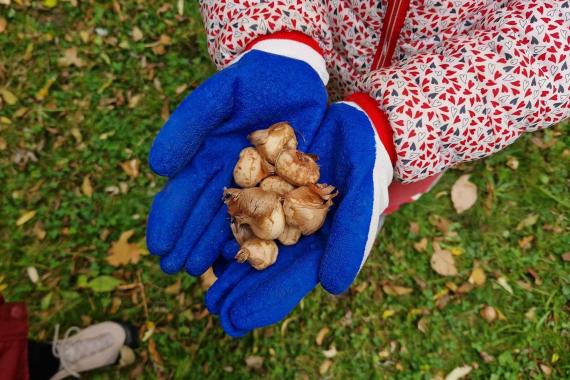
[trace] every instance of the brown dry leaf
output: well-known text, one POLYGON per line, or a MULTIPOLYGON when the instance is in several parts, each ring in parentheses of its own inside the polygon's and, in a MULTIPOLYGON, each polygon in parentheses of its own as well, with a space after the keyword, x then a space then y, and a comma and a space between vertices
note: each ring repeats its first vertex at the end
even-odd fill
POLYGON ((429 324, 428 318, 426 317, 422 317, 418 320, 417 325, 418 330, 425 334, 427 331, 429 324))
POLYGON ((23 213, 16 222, 16 226, 21 226, 23 225, 29 221, 36 215, 37 211, 34 210, 23 213))
POLYGON ((420 226, 419 224, 415 222, 411 222, 409 226, 409 230, 411 234, 418 235, 420 232, 420 226))
POLYGON ((455 183, 452 187, 451 194, 451 198, 455 209, 458 214, 460 214, 468 210, 476 203, 477 199, 477 188, 475 184, 469 181, 469 175, 462 175, 455 183))
POLYGON ((0 17, 0 33, 2 33, 6 30, 7 26, 7 21, 4 17, 0 17))
POLYGON ((44 229, 43 227, 43 223, 41 221, 37 221, 39 222, 36 222, 33 228, 33 232, 37 239, 41 241, 42 240, 46 237, 47 233, 44 229))
POLYGON ((443 276, 454 276, 458 274, 455 264, 454 257, 449 251, 440 249, 438 245, 434 244, 434 248, 437 247, 431 258, 430 263, 433 270, 439 274, 443 276))
POLYGON ((6 149, 7 147, 7 143, 5 139, 1 137, 0 138, 0 151, 2 151, 6 149))
POLYGON ((320 329, 316 337, 315 341, 317 345, 317 346, 321 346, 326 336, 330 331, 330 328, 328 327, 324 327, 320 329))
POLYGON ((427 249, 428 243, 428 239, 425 237, 420 240, 420 241, 413 244, 414 248, 417 252, 423 252, 427 249))
POLYGON ((169 119, 170 115, 169 103, 167 99, 165 99, 162 106, 161 111, 161 117, 164 122, 165 122, 169 119))
POLYGON ((163 366, 163 361, 159 353, 158 353, 154 339, 151 337, 148 341, 148 349, 152 359, 154 363, 155 363, 160 366, 163 366))
POLYGON ((91 183, 90 176, 88 175, 84 177, 83 180, 81 188, 84 195, 90 198, 92 197, 94 191, 91 183))
POLYGON ((550 377, 552 373, 552 368, 544 364, 540 364, 540 368, 542 372, 543 372, 546 377, 550 377))
POLYGON ((136 26, 134 28, 133 26, 132 32, 131 34, 134 41, 136 42, 141 41, 144 37, 142 32, 140 28, 136 26))
POLYGON ((85 64, 82 59, 78 57, 78 55, 77 48, 73 47, 69 48, 64 51, 64 56, 59 59, 58 62, 59 65, 64 67, 68 67, 73 65, 79 68, 83 67, 85 64))
POLYGON ((121 167, 126 174, 131 177, 134 178, 138 177, 140 173, 140 167, 141 163, 139 159, 135 158, 124 162, 120 164, 121 167))
POLYGON ((177 294, 180 292, 181 288, 181 281, 179 277, 178 280, 173 284, 165 288, 165 293, 170 295, 177 294))
POLYGON ((383 285, 383 290, 387 295, 394 296, 398 296, 407 295, 413 292, 413 288, 404 287, 387 283, 383 285))
POLYGON ((331 345, 328 350, 326 350, 322 352, 324 356, 328 359, 331 359, 335 357, 339 353, 334 345, 331 345))
POLYGON ((483 361, 484 362, 488 364, 489 363, 493 362, 496 359, 491 355, 489 354, 484 351, 480 351, 479 353, 483 361))
POLYGON ((136 94, 131 96, 130 96, 128 100, 128 107, 132 109, 136 108, 142 99, 143 95, 141 94, 136 94))
POLYGON ((507 161, 506 165, 513 170, 517 170, 519 166, 519 162, 517 158, 513 156, 509 156, 507 160, 507 161))
POLYGON ((325 359, 321 364, 319 368, 319 374, 322 375, 326 374, 332 365, 333 364, 332 360, 328 359, 325 359))
POLYGON ((217 278, 213 271, 212 267, 210 267, 205 273, 200 276, 200 283, 202 290, 207 291, 214 283, 217 279, 217 278))
POLYGON ((18 99, 11 91, 6 88, 0 88, 0 94, 6 103, 6 104, 11 105, 13 105, 17 103, 18 99))
POLYGON ((467 282, 458 287, 456 292, 459 294, 465 294, 469 292, 473 289, 473 284, 469 283, 471 282, 467 282))
POLYGON ((532 246, 532 242, 534 241, 535 237, 531 235, 530 235, 520 239, 518 243, 520 248, 524 250, 527 250, 531 248, 532 246))
POLYGON ((566 262, 570 262, 570 252, 567 252, 561 255, 562 260, 566 262))
POLYGON ((486 281, 486 277, 485 273, 483 269, 479 267, 475 267, 472 272, 468 280, 469 282, 470 283, 476 286, 482 286, 486 281))
POLYGON ((258 370, 262 369, 263 365, 264 358, 260 356, 254 355, 250 356, 248 356, 245 360, 246 365, 248 369, 258 370))
POLYGON ((128 241, 134 234, 136 230, 132 229, 122 233, 120 236, 118 241, 112 243, 108 253, 109 253, 107 260, 109 264, 115 267, 131 263, 136 264, 140 259, 140 255, 146 251, 136 243, 129 243, 128 241))

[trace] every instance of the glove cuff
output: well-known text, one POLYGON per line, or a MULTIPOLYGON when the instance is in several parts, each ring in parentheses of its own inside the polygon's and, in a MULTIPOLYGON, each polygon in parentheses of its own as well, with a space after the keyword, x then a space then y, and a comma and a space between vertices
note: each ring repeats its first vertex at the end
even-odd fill
POLYGON ((326 66, 326 62, 323 56, 323 52, 316 41, 310 37, 302 33, 293 31, 282 31, 260 37, 249 43, 241 54, 236 57, 232 62, 232 64, 240 60, 246 54, 250 51, 255 50, 261 51, 303 61, 309 65, 319 76, 325 86, 326 86, 329 80, 329 75, 326 66))
POLYGON ((366 93, 355 93, 345 98, 345 101, 354 103, 368 116, 380 139, 388 155, 393 166, 395 166, 397 158, 393 137, 393 131, 390 126, 387 116, 378 106, 375 100, 366 93))

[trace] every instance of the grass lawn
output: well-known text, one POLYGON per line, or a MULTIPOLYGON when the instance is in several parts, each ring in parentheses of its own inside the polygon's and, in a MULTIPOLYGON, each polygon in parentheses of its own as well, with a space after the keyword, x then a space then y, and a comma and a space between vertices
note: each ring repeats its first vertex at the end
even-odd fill
POLYGON ((47 1, 13 0, 11 6, 0 5, 0 17, 8 23, 0 37, 0 290, 9 301, 26 300, 30 311, 30 335, 35 338, 51 340, 55 325, 80 326, 112 318, 131 320, 146 339, 137 350, 137 364, 121 371, 113 369, 85 376, 92 379, 142 378, 189 379, 199 378, 340 379, 440 379, 457 366, 472 365, 472 379, 570 379, 570 264, 561 257, 570 250, 570 123, 524 137, 501 154, 450 171, 431 193, 389 218, 372 255, 350 292, 337 298, 317 288, 285 321, 235 341, 224 334, 217 319, 205 313, 201 282, 186 275, 168 276, 161 273, 156 258, 144 256, 138 262, 114 267, 107 259, 110 246, 125 232, 133 230, 129 252, 144 244, 145 220, 152 198, 165 182, 151 173, 145 161, 153 138, 170 112, 190 91, 215 71, 209 60, 196 1, 47 1), (459 176, 468 172, 478 189, 478 201, 470 210, 458 215, 451 204, 450 188, 459 176), (453 253, 459 274, 452 277, 440 276, 429 267, 435 243, 453 253), (487 277, 473 288, 467 283, 474 267, 481 268, 487 277), (479 313, 489 304, 498 318, 488 323, 479 313), (246 358, 262 357, 261 369, 246 365, 246 358), (34 283, 27 272, 37 270, 40 279, 34 283))

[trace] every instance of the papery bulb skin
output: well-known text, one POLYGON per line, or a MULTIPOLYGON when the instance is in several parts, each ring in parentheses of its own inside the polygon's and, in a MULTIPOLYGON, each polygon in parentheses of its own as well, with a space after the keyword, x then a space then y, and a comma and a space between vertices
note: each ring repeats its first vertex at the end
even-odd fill
POLYGON ((243 263, 247 261, 252 267, 258 270, 262 270, 275 263, 278 255, 278 248, 276 244, 273 240, 266 240, 254 238, 245 242, 244 243, 236 254, 235 258, 238 263, 243 263))
POLYGON ((270 163, 274 164, 280 152, 285 149, 296 149, 298 143, 293 129, 289 123, 285 122, 281 122, 273 125, 266 129, 259 130, 254 132, 248 136, 249 140, 256 148, 260 155, 270 163))
POLYGON ((320 170, 318 165, 316 162, 316 156, 303 153, 293 149, 283 150, 277 158, 275 165, 275 171, 279 176, 295 186, 303 186, 316 183, 320 177, 320 170))

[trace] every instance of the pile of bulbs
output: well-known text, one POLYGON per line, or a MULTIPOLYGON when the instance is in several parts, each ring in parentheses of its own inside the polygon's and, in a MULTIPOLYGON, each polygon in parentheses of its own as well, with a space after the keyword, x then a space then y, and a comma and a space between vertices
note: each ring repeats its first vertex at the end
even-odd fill
POLYGON ((247 262, 257 270, 262 270, 275 263, 278 255, 278 248, 275 239, 284 245, 295 245, 301 236, 313 234, 322 227, 329 209, 333 204, 332 199, 338 194, 333 186, 317 183, 321 174, 315 155, 303 153, 297 150, 297 141, 293 128, 286 122, 280 122, 266 129, 255 131, 248 138, 255 147, 248 147, 242 150, 233 172, 234 182, 242 188, 230 188, 224 190, 224 200, 231 218, 231 229, 236 240, 241 248, 234 257, 239 263, 247 262))

